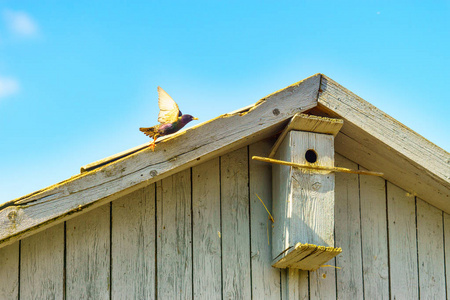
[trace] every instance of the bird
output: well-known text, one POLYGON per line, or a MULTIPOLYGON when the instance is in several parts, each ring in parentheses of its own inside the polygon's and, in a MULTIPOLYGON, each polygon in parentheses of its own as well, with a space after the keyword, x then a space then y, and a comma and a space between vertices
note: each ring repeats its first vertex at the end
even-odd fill
POLYGON ((185 114, 183 115, 175 101, 170 97, 168 93, 163 90, 159 85, 157 88, 159 97, 158 101, 159 109, 160 109, 157 121, 161 123, 152 127, 142 127, 138 129, 149 137, 153 138, 153 140, 150 144, 149 147, 154 151, 156 144, 156 140, 158 137, 168 135, 177 132, 187 124, 193 120, 198 120, 198 118, 191 116, 193 115, 185 114))

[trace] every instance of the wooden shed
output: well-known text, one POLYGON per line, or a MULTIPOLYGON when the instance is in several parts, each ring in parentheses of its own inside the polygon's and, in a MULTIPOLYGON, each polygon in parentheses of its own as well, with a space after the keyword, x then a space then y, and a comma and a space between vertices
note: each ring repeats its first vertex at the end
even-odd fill
POLYGON ((252 105, 162 139, 153 153, 144 145, 83 167, 80 174, 36 192, 0 205, 0 299, 389 299, 445 299, 450 291, 450 181, 450 155, 446 152, 322 74, 317 74, 268 96, 252 105), (267 157, 318 167, 336 167, 383 172, 383 177, 280 166, 253 160, 253 156, 267 157), (318 250, 332 254, 326 260, 316 261, 318 250), (259 197, 274 216, 273 224, 259 197), (316 265, 306 264, 305 259, 314 260, 316 265), (310 162, 306 150, 314 157, 310 162))

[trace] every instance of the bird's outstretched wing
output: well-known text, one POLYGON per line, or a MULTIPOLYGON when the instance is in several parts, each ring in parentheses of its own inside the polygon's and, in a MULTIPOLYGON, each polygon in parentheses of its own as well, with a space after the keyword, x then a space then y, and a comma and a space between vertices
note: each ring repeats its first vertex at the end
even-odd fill
POLYGON ((158 86, 159 102, 158 102, 160 110, 158 117, 158 122, 163 123, 161 124, 176 122, 180 114, 179 108, 175 102, 162 88, 158 86))

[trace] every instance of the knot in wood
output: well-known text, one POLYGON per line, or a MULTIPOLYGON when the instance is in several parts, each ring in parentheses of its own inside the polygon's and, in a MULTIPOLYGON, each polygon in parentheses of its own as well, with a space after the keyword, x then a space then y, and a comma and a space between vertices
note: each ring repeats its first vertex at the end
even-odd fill
POLYGON ((17 212, 18 211, 13 210, 15 211, 11 211, 8 215, 8 219, 12 222, 15 223, 16 220, 18 215, 17 212))
POLYGON ((316 182, 312 185, 312 189, 316 191, 318 191, 320 188, 322 184, 320 182, 316 182))
POLYGON ((272 109, 274 110, 272 111, 275 116, 279 115, 280 113, 279 109, 275 108, 276 109, 272 109))

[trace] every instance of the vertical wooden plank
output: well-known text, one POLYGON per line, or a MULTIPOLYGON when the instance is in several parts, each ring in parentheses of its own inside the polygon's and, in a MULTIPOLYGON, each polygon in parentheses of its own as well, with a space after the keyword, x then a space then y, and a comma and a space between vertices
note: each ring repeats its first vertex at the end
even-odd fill
POLYGON ((192 168, 192 185, 193 237, 193 286, 195 299, 222 299, 221 280, 221 259, 220 196, 220 177, 219 158, 215 158, 198 166, 192 168))
POLYGON ((155 210, 155 184, 152 184, 147 187, 140 189, 113 202, 112 203, 112 255, 112 280, 111 293, 112 299, 151 299, 155 298, 155 210))
POLYGON ((446 299, 444 263, 444 249, 442 215, 442 211, 427 203, 417 197, 417 233, 418 243, 419 283, 420 299, 446 299))
MULTIPOLYGON (((284 299, 288 299, 290 300, 304 298, 304 294, 308 287, 308 271, 302 271, 297 269, 293 269, 289 268, 290 269, 286 269, 287 279, 287 289, 286 298, 284 299), (300 285, 302 285, 303 289, 300 288, 300 285)), ((305 295, 309 295, 308 291, 305 295)))
MULTIPOLYGON (((337 281, 337 297, 340 299, 363 299, 363 293, 362 263, 361 250, 360 212, 359 197, 358 174, 336 173, 335 194, 335 241, 336 247, 341 247, 343 251, 336 258, 336 265, 342 269, 336 271, 337 281)), ((356 169, 358 166, 343 156, 336 154, 335 159, 336 166, 356 169)))
POLYGON ((450 295, 450 215, 446 213, 443 213, 444 234, 445 246, 444 251, 445 249, 445 257, 446 285, 446 291, 447 299, 450 295))
MULTIPOLYGON (((334 199, 335 177, 334 173, 306 171, 298 168, 292 168, 291 173, 291 202, 290 206, 293 207, 286 213, 290 223, 289 234, 290 246, 295 246, 297 242, 333 247, 334 245, 334 199)), ((330 135, 296 131, 292 131, 287 135, 291 137, 290 146, 292 150, 292 162, 303 164, 308 163, 305 157, 308 150, 311 149, 315 151, 317 155, 317 165, 329 167, 334 166, 334 138, 330 135)))
POLYGON ((309 271, 301 270, 295 270, 298 272, 293 272, 289 274, 292 278, 298 281, 298 293, 297 297, 294 297, 294 299, 303 299, 305 300, 310 299, 310 292, 309 288, 310 278, 310 273, 309 271))
MULTIPOLYGON (((288 201, 282 199, 288 199, 291 187, 291 167, 275 164, 272 167, 272 187, 273 191, 272 208, 272 213, 275 217, 276 221, 272 230, 272 258, 274 259, 278 256, 280 251, 289 247, 289 234, 286 229, 289 225, 289 218, 283 218, 279 219, 277 216, 286 214, 289 207, 288 201)), ((281 293, 282 299, 309 299, 309 272, 295 269, 283 269, 281 275, 281 293)), ((290 138, 285 138, 278 149, 275 158, 291 162, 290 138)))
POLYGON ((388 217, 389 249, 390 270, 391 292, 391 299, 418 299, 418 276, 417 259, 416 226, 415 199, 403 190, 389 182, 387 182, 387 189, 388 203, 387 201, 388 217))
MULTIPOLYGON (((325 180, 323 175, 318 175, 310 176, 312 191, 325 194, 320 197, 329 204, 315 208, 322 213, 316 214, 315 218, 319 217, 325 220, 320 228, 325 234, 328 227, 328 232, 323 239, 325 243, 321 243, 320 245, 334 246, 334 229, 335 209, 334 200, 335 196, 333 192, 329 194, 329 191, 334 191, 335 187, 335 181, 334 174, 327 174, 325 180), (319 190, 313 187, 319 182, 323 184, 323 188, 319 190)), ((306 136, 299 140, 303 145, 303 149, 293 156, 293 161, 301 163, 307 163, 299 159, 295 156, 304 155, 307 149, 314 149, 318 154, 318 164, 322 166, 334 166, 334 155, 333 140, 332 136, 310 133, 306 140, 306 136)), ((309 273, 309 299, 336 299, 336 281, 334 268, 324 267, 309 273)), ((335 258, 326 264, 335 266, 335 258)), ((316 195, 309 197, 318 197, 316 195)), ((300 281, 303 279, 300 276, 300 281)))
MULTIPOLYGON (((292 181, 291 179, 291 167, 285 165, 273 164, 272 167, 272 214, 276 221, 273 225, 272 234, 272 259, 274 260, 278 258, 282 251, 290 247, 289 242, 289 233, 287 229, 290 225, 290 218, 283 217, 286 215, 289 208, 290 201, 285 200, 289 199, 292 181)), ((278 159, 287 161, 291 161, 291 151, 289 138, 285 138, 281 143, 275 155, 275 159, 278 159)), ((288 273, 286 273, 286 277, 288 277, 288 273)))
POLYGON ((309 299, 309 289, 308 287, 309 281, 308 277, 310 272, 301 270, 287 268, 289 269, 281 269, 281 299, 286 300, 290 299, 307 300, 309 299))
POLYGON ((109 203, 68 221, 67 220, 66 231, 66 295, 68 299, 109 299, 110 277, 110 205, 109 203))
POLYGON ((247 147, 226 154, 221 157, 221 201, 222 223, 222 256, 223 278, 223 299, 251 299, 250 247, 249 208, 248 171, 248 158, 247 147))
POLYGON ((378 177, 361 175, 360 180, 361 214, 361 218, 363 265, 364 287, 364 295, 366 299, 389 299, 389 267, 388 256, 387 233, 386 208, 386 202, 385 179, 378 177))
POLYGON ((64 251, 64 224, 59 224, 24 239, 21 243, 20 282, 20 299, 63 299, 64 293, 63 289, 64 251))
POLYGON ((280 295, 281 299, 287 299, 288 290, 287 285, 288 277, 287 270, 285 269, 281 269, 280 272, 280 295))
POLYGON ((191 244, 192 240, 191 233, 191 184, 190 169, 187 169, 162 180, 160 186, 162 192, 157 194, 157 288, 157 294, 159 299, 192 299, 192 251, 191 244))
MULTIPOLYGON (((250 159, 250 207, 251 229, 252 284, 253 292, 253 299, 280 299, 280 269, 271 267, 272 259, 271 247, 272 227, 272 223, 266 210, 256 195, 257 194, 261 198, 268 209, 272 211, 272 165, 259 162, 250 159)), ((249 145, 249 158, 255 155, 260 156, 266 156, 270 151, 273 145, 273 140, 270 139, 249 145)))
MULTIPOLYGON (((309 272, 310 299, 336 299, 336 272, 335 268, 331 267, 323 267, 315 271, 309 272)), ((335 258, 327 263, 329 265, 335 266, 335 258)))
POLYGON ((18 299, 18 284, 19 262, 19 243, 18 241, 13 244, 2 248, 0 248, 0 299, 18 299))

